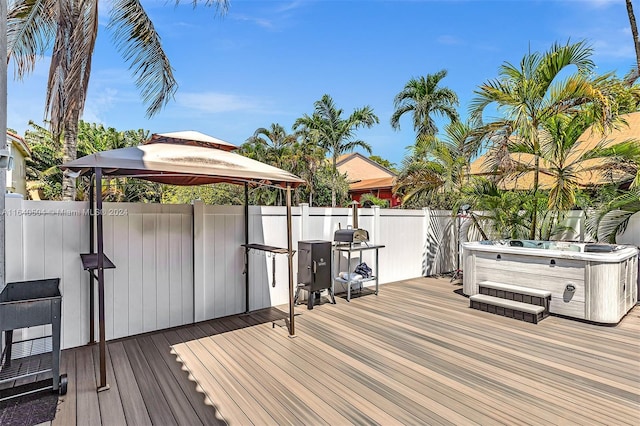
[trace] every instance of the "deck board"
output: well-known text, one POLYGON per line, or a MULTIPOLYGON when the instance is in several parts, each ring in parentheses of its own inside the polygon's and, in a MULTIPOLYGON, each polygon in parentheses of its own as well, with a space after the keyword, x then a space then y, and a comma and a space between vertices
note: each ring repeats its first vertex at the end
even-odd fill
POLYGON ((177 361, 176 356, 172 353, 171 346, 166 338, 163 334, 155 334, 150 337, 164 361, 167 367, 174 377, 178 385, 189 401, 201 423, 208 425, 224 424, 223 420, 215 414, 218 413, 209 402, 207 398, 203 393, 198 391, 196 382, 189 379, 189 373, 181 368, 181 364, 177 361))
POLYGON ((162 375, 162 372, 152 369, 140 346, 141 339, 129 339, 122 342, 131 366, 132 370, 139 388, 150 418, 153 424, 160 424, 169 426, 174 425, 178 426, 178 422, 175 418, 170 407, 169 397, 174 396, 164 394, 157 380, 157 375, 162 375))
POLYGON ((71 350, 61 352, 60 365, 60 371, 66 373, 68 381, 67 389, 67 393, 59 398, 59 401, 56 415, 52 423, 55 426, 74 426, 77 424, 76 405, 76 388, 77 384, 76 371, 76 356, 77 350, 71 350))
MULTIPOLYGON (((98 396, 101 412, 109 414, 102 419, 102 425, 109 425, 118 426, 126 423, 126 419, 122 402, 120 398, 121 393, 118 388, 118 384, 114 374, 110 352, 105 353, 107 371, 107 383, 110 387, 110 391, 99 392, 98 396)), ((93 346, 94 365, 99 366, 99 349, 97 345, 93 346)), ((100 373, 99 368, 96 368, 96 383, 100 382, 100 373)))
POLYGON ((96 367, 93 361, 92 347, 85 347, 76 351, 76 410, 78 422, 93 425, 102 424, 98 395, 96 391, 97 386, 96 375, 95 371, 96 367))
MULTIPOLYGON (((152 424, 147 407, 141 393, 122 342, 116 342, 108 345, 108 349, 112 363, 115 379, 117 381, 119 394, 123 406, 123 410, 127 424, 147 426, 152 424)), ((107 391, 111 393, 111 389, 107 391)))
POLYGON ((137 339, 141 350, 148 363, 150 371, 152 371, 158 384, 159 389, 164 396, 167 403, 168 407, 179 424, 187 424, 195 426, 204 424, 200 419, 193 407, 172 373, 168 368, 150 336, 144 336, 137 339))
POLYGON ((283 324, 286 312, 273 308, 108 342, 108 379, 111 389, 96 396, 96 364, 91 347, 63 351, 61 371, 69 375, 69 393, 62 398, 54 424, 252 424, 268 425, 285 424, 471 424, 546 425, 550 424, 637 425, 640 413, 640 306, 635 307, 617 326, 602 326, 555 316, 548 317, 536 325, 471 309, 459 286, 446 279, 418 278, 382 286, 378 296, 366 292, 348 302, 339 296, 337 305, 322 303, 309 312, 304 304, 296 307, 296 338, 289 338, 283 324))

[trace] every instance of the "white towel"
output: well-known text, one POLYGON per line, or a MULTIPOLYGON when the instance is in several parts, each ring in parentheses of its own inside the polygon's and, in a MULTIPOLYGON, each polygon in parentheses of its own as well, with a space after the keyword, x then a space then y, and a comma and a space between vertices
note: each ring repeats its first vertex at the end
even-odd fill
POLYGON ((340 272, 339 275, 340 278, 344 280, 353 280, 351 281, 362 280, 363 278, 363 276, 359 274, 353 273, 344 272, 340 272))

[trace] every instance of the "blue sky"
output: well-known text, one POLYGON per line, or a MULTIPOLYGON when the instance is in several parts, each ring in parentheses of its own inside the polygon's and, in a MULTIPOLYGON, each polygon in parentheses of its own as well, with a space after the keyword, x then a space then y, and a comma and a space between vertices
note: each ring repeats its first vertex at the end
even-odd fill
MULTIPOLYGON (((327 92, 346 116, 356 108, 369 105, 380 118, 380 125, 359 132, 358 136, 373 146, 373 153, 399 164, 415 137, 409 116, 401 120, 401 131, 394 131, 388 122, 394 109, 393 98, 410 78, 447 69, 449 74, 442 82, 457 93, 461 101, 459 112, 466 118, 468 105, 478 84, 497 76, 499 66, 505 62, 518 62, 527 51, 545 51, 555 42, 587 40, 595 50, 593 58, 600 73, 613 71, 622 76, 633 66, 635 58, 624 0, 584 0, 420 1, 333 0, 263 1, 230 0, 230 10, 224 18, 216 17, 212 9, 204 7, 191 8, 190 1, 176 8, 171 0, 141 0, 157 29, 174 68, 179 87, 175 99, 162 112, 150 119, 145 118, 145 109, 127 66, 113 46, 111 35, 106 27, 109 3, 100 2, 101 23, 94 58, 88 98, 83 119, 122 130, 143 128, 155 133, 195 129, 240 146, 257 128, 279 123, 289 130, 296 118, 313 112, 313 103, 327 92)), ((20 82, 13 80, 13 67, 9 66, 8 101, 8 126, 23 134, 30 119, 42 123, 49 58, 45 57, 32 75, 20 82)), ((640 3, 636 3, 636 13, 640 19, 640 3)))

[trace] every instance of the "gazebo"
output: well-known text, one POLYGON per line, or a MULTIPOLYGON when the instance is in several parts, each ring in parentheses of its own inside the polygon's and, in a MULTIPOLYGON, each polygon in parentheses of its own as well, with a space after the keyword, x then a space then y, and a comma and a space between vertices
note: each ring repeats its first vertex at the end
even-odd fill
MULTIPOLYGON (((270 251, 277 248, 249 243, 248 206, 248 191, 250 185, 268 185, 286 189, 287 223, 287 249, 278 251, 288 255, 289 300, 289 318, 288 329, 290 337, 295 337, 293 279, 293 265, 291 199, 291 190, 304 181, 291 173, 232 152, 237 146, 195 131, 153 134, 144 145, 95 153, 64 164, 61 168, 70 176, 75 177, 85 174, 91 177, 89 194, 90 212, 90 253, 81 254, 83 267, 90 272, 90 343, 95 342, 94 329, 94 295, 95 280, 98 284, 98 304, 100 371, 99 391, 109 389, 106 379, 106 348, 104 294, 104 270, 116 267, 104 253, 103 220, 102 178, 106 176, 117 177, 132 177, 159 183, 188 186, 216 183, 227 183, 244 185, 245 203, 245 253, 254 248, 270 251)), ((249 284, 248 264, 249 256, 245 255, 246 308, 248 312, 249 284)))

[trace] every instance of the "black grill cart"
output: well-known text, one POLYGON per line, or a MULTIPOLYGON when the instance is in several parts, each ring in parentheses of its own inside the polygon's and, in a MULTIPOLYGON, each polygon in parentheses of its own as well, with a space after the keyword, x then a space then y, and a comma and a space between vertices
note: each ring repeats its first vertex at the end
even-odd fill
POLYGON ((67 385, 66 375, 60 375, 61 317, 61 294, 59 288, 60 278, 8 283, 0 294, 0 331, 4 332, 5 344, 0 363, 0 386, 11 388, 1 394, 1 400, 49 389, 62 395, 66 393, 67 385), (13 330, 48 324, 52 324, 52 335, 18 342, 13 342, 13 330), (48 380, 43 382, 43 387, 23 384, 33 382, 39 377, 50 374, 52 375, 51 384, 47 384, 48 380))

